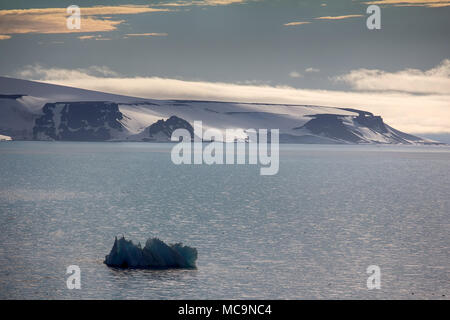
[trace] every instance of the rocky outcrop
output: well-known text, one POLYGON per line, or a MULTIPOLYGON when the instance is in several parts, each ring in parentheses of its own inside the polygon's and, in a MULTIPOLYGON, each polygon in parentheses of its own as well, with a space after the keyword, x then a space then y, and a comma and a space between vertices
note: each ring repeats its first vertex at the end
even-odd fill
POLYGON ((342 116, 333 114, 318 114, 310 117, 314 118, 301 127, 294 129, 299 129, 301 128, 309 130, 313 134, 330 138, 340 141, 344 141, 348 142, 355 143, 361 142, 361 138, 356 135, 343 123, 343 119, 346 116, 342 116))
POLYGON ((45 104, 42 110, 43 114, 35 120, 35 125, 33 129, 33 138, 36 140, 51 140, 74 141, 106 141, 115 138, 118 134, 124 130, 120 120, 124 119, 116 103, 99 101, 91 102, 65 102, 49 103, 45 104))
POLYGON ((427 141, 419 137, 413 136, 394 129, 386 124, 380 116, 375 116, 369 112, 352 109, 342 109, 344 110, 357 113, 357 116, 330 114, 325 114, 307 115, 312 119, 302 126, 294 128, 294 130, 302 130, 311 133, 317 137, 326 138, 335 143, 343 143, 360 144, 371 143, 394 144, 440 144, 431 141, 427 141))
POLYGON ((146 141, 171 141, 171 137, 173 132, 178 129, 186 129, 190 133, 192 138, 194 135, 194 130, 191 124, 185 120, 176 116, 172 116, 166 120, 159 120, 155 123, 151 125, 147 128, 148 134, 146 141))

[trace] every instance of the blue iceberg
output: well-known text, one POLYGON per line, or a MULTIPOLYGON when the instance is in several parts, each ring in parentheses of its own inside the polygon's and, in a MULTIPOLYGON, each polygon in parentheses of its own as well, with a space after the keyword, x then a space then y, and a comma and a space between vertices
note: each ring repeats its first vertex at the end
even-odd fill
POLYGON ((104 262, 108 267, 127 268, 156 269, 181 268, 196 268, 195 262, 197 258, 197 249, 182 245, 182 243, 170 244, 168 245, 157 238, 152 238, 147 240, 144 248, 141 248, 140 242, 137 246, 131 240, 127 240, 123 237, 119 239, 116 237, 112 248, 109 254, 105 258, 104 262))

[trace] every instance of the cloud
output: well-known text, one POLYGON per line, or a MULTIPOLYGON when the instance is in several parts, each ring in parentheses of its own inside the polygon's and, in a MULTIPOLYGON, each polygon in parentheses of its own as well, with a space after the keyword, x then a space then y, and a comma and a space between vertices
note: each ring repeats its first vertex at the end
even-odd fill
POLYGON ((72 69, 50 68, 46 68, 38 64, 34 65, 26 65, 23 69, 16 72, 15 76, 25 79, 36 79, 58 81, 64 81, 71 78, 76 79, 97 79, 100 77, 119 77, 120 75, 116 72, 105 66, 91 66, 87 68, 72 69))
POLYGON ((126 37, 151 37, 158 36, 156 37, 164 36, 168 36, 168 33, 133 33, 131 34, 126 34, 126 37))
POLYGON ((369 111, 382 116, 387 123, 400 130, 412 133, 436 133, 445 132, 450 133, 450 93, 417 95, 408 92, 378 91, 342 91, 298 89, 288 86, 250 85, 214 82, 181 80, 156 77, 122 77, 106 67, 94 67, 72 70, 53 68, 46 68, 39 66, 28 66, 16 74, 19 77, 32 80, 40 80, 45 82, 112 93, 146 98, 165 99, 181 99, 231 101, 300 104, 358 108, 369 111))
POLYGON ((293 26, 302 25, 309 24, 312 22, 290 22, 283 25, 286 26, 293 26))
POLYGON ((0 35, 0 40, 6 40, 11 38, 11 36, 7 35, 0 35))
POLYGON ((111 38, 105 38, 101 35, 85 35, 81 36, 76 37, 81 40, 111 40, 111 38))
POLYGON ((445 7, 450 6, 450 1, 446 0, 380 0, 376 1, 369 1, 364 3, 367 4, 384 5, 405 6, 411 6, 432 7, 445 7))
POLYGON ((295 71, 293 71, 289 73, 289 76, 293 78, 301 78, 302 76, 301 74, 295 71))
MULTIPOLYGON (((359 17, 363 17, 365 15, 343 15, 341 16, 326 16, 314 18, 316 20, 342 20, 346 19, 359 17)), ((302 21, 293 21, 295 22, 290 22, 283 25, 286 26, 293 26, 309 24, 312 22, 302 21)))
POLYGON ((82 40, 89 39, 95 39, 99 37, 101 37, 101 35, 86 35, 84 36, 78 36, 78 38, 82 40))
MULTIPOLYGON (((180 1, 160 3, 159 2, 158 6, 175 7, 197 6, 221 6, 235 4, 240 4, 248 2, 247 0, 199 0, 195 1, 180 1)), ((256 0, 249 0, 252 1, 258 1, 256 0)))
POLYGON ((334 78, 334 80, 344 82, 348 84, 353 88, 357 90, 376 91, 395 91, 419 94, 450 94, 450 59, 445 59, 437 66, 425 71, 414 69, 408 69, 395 72, 387 72, 375 69, 360 69, 354 70, 347 74, 334 78))
POLYGON ((113 20, 108 16, 123 15, 127 15, 154 12, 166 12, 170 9, 160 8, 153 8, 146 6, 98 6, 94 7, 81 7, 81 29, 68 29, 66 23, 68 15, 65 8, 18 9, 10 10, 0 10, 0 33, 5 34, 16 34, 37 33, 48 34, 71 33, 102 32, 106 32, 116 30, 118 25, 122 24, 126 20, 113 20))
POLYGON ((326 16, 314 18, 317 20, 341 20, 346 19, 359 17, 363 17, 363 15, 345 15, 341 16, 326 16))
POLYGON ((315 68, 311 67, 310 68, 306 68, 305 71, 305 72, 310 73, 319 73, 320 71, 320 69, 315 68))

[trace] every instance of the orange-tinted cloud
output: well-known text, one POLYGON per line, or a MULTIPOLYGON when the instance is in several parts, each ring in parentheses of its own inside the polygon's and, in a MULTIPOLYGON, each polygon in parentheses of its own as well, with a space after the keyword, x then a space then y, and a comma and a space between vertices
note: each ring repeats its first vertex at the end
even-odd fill
POLYGON ((146 6, 98 6, 94 7, 81 7, 81 29, 68 29, 66 23, 68 15, 65 8, 20 9, 8 10, 0 10, 0 34, 16 34, 37 33, 48 34, 71 33, 102 32, 106 32, 116 30, 118 26, 126 20, 112 20, 110 16, 119 15, 127 15, 152 12, 166 12, 170 9, 158 8, 153 8, 146 6))
POLYGON ((361 17, 364 15, 345 15, 341 16, 326 16, 314 18, 317 20, 341 20, 351 18, 361 17))
MULTIPOLYGON (((238 4, 247 2, 247 0, 195 0, 191 1, 180 1, 168 2, 159 4, 160 6, 175 7, 199 6, 221 6, 225 5, 238 4)), ((250 0, 253 1, 257 1, 255 0, 250 0)))
POLYGON ((168 36, 168 33, 130 33, 132 34, 127 34, 124 36, 129 37, 155 37, 168 36))
POLYGON ((432 7, 445 7, 450 6, 450 1, 446 0, 379 0, 375 1, 371 1, 365 2, 367 4, 384 5, 405 6, 411 6, 432 7))
POLYGON ((312 22, 307 22, 293 21, 295 22, 290 22, 283 25, 286 26, 293 26, 302 25, 309 24, 312 22))

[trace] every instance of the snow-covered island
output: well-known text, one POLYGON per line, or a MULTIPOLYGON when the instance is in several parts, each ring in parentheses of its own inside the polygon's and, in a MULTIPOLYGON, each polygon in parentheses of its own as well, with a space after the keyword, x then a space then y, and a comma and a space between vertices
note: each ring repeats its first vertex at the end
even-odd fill
POLYGON ((169 142, 173 131, 181 128, 191 131, 193 121, 203 121, 203 130, 214 129, 223 132, 229 128, 242 131, 242 141, 246 141, 246 129, 279 129, 281 143, 328 144, 441 144, 438 142, 401 132, 386 124, 381 117, 362 110, 318 106, 205 101, 179 100, 159 100, 136 98, 24 80, 0 77, 0 134, 16 140, 102 141, 132 141, 169 142))

